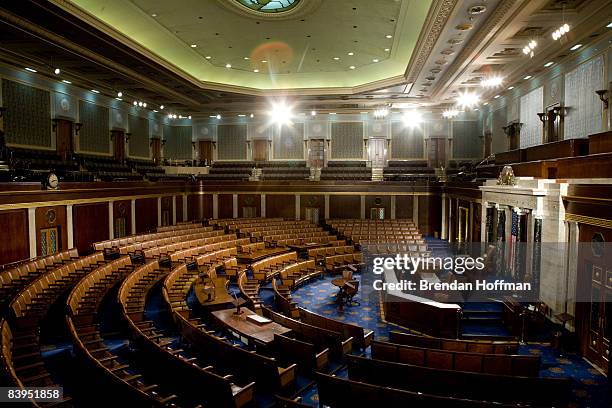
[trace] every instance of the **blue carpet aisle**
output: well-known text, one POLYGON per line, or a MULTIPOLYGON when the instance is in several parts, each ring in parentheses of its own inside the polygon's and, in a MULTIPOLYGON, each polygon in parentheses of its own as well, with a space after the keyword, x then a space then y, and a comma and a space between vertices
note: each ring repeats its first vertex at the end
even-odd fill
MULTIPOLYGON (((388 334, 390 330, 407 331, 393 324, 383 322, 380 317, 379 295, 373 292, 369 296, 360 298, 361 305, 345 307, 343 312, 338 311, 335 302, 335 298, 338 288, 331 284, 332 277, 327 277, 323 280, 317 280, 299 289, 292 294, 292 298, 301 306, 310 310, 341 321, 351 322, 374 331, 376 340, 388 340, 388 334)), ((537 344, 530 344, 520 347, 519 354, 533 354, 542 356, 542 367, 541 376, 562 377, 571 377, 574 381, 572 392, 574 397, 570 407, 610 407, 611 400, 608 391, 608 381, 606 377, 593 368, 581 358, 575 355, 567 355, 561 358, 548 346, 537 344)), ((311 388, 302 395, 304 402, 318 407, 318 396, 315 388, 311 388)), ((346 376, 346 371, 340 371, 337 375, 346 376)), ((363 274, 366 281, 368 274, 363 274)))

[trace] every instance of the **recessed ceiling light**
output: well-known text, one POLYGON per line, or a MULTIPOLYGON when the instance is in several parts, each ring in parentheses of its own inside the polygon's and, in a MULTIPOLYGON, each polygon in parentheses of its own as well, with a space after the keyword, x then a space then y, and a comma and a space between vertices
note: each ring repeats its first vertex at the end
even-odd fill
POLYGON ((216 117, 216 119, 220 119, 219 120, 223 117, 219 114, 217 114, 216 117))
POLYGON ((514 86, 511 86, 506 89, 510 90, 514 89, 514 86))
POLYGON ((122 98, 118 97, 114 98, 119 101, 122 101, 122 98))
POLYGON ((523 78, 524 80, 528 80, 532 78, 532 76, 530 75, 528 75, 523 78))
POLYGON ((330 112, 329 115, 336 115, 336 112, 330 112))
POLYGON ((161 105, 160 108, 160 110, 163 110, 165 108, 164 105, 161 105))
POLYGON ((553 65, 554 63, 553 61, 549 61, 551 62, 546 62, 548 63, 544 64, 544 67, 549 67, 553 65))
POLYGON ((316 116, 317 112, 314 110, 313 110, 310 112, 311 116, 316 116))
POLYGON ((486 106, 487 104, 488 106, 488 102, 486 102, 482 104, 486 106))
POLYGON ((92 89, 91 92, 98 94, 101 92, 95 89, 92 89))
POLYGON ((191 120, 192 118, 191 114, 190 116, 189 114, 188 119, 191 120))
POLYGON ((213 57, 210 56, 206 56, 205 59, 209 60, 213 57))
POLYGON ((151 16, 153 17, 157 17, 157 14, 156 13, 152 13, 151 16))
POLYGON ((612 28, 612 22, 611 22, 605 27, 609 28, 612 28))
POLYGON ((65 80, 62 80, 63 83, 69 84, 73 83, 71 81, 67 80, 63 79, 65 80))
POLYGON ((254 118, 255 115, 252 113, 250 114, 250 118, 254 118))
POLYGON ((253 72, 258 73, 259 71, 259 69, 254 69, 253 72))
POLYGON ((353 65, 352 64, 349 68, 349 69, 354 70, 356 67, 353 65))
POLYGON ((197 44, 191 44, 191 48, 196 48, 197 46, 197 44))
POLYGON ((263 63, 267 63, 269 61, 265 60, 260 61, 263 63))
POLYGON ((577 44, 573 46, 569 49, 572 51, 574 51, 582 47, 582 44, 577 44))
POLYGON ((384 50, 385 52, 389 52, 390 50, 390 48, 385 48, 384 50))
POLYGON ((158 111, 157 110, 153 110, 154 113, 158 113, 158 111))
POLYGON ((392 35, 387 35, 385 36, 387 39, 391 39, 392 37, 392 35))
POLYGON ((333 60, 337 61, 341 59, 338 57, 333 57, 333 60))
POLYGON ((238 117, 246 117, 246 115, 244 114, 238 114, 238 117))
POLYGON ((117 97, 121 98, 123 95, 121 91, 118 91, 117 93, 117 97))
POLYGON ((228 62, 225 66, 225 68, 232 68, 232 65, 229 63, 228 62))
POLYGON ((377 63, 379 62, 379 59, 376 58, 372 60, 372 62, 377 63))
POLYGON ((494 98, 495 99, 499 98, 501 96, 499 95, 495 95, 494 98))
POLYGON ((355 54, 353 52, 349 52, 348 54, 349 56, 353 56, 355 54))
POLYGON ((25 67, 25 70, 30 72, 35 73, 38 71, 34 69, 29 67, 25 67))
POLYGON ((248 60, 251 58, 248 57, 244 57, 244 60, 248 60))
POLYGON ((61 70, 59 68, 55 68, 54 71, 55 74, 58 75, 60 74, 61 70))

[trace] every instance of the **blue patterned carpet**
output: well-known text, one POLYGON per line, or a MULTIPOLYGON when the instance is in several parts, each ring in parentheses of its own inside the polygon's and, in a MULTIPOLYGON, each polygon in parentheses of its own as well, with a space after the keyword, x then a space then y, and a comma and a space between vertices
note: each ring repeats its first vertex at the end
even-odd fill
MULTIPOLYGON (((570 407, 610 407, 612 402, 609 392, 609 384, 607 378, 574 353, 561 356, 547 345, 539 344, 529 344, 520 347, 519 354, 541 355, 542 365, 541 377, 570 377, 575 381, 572 388, 573 398, 570 407)), ((380 317, 379 294, 372 292, 363 294, 357 299, 362 305, 346 306, 342 312, 338 311, 335 302, 335 298, 338 288, 331 284, 332 276, 324 279, 315 281, 295 291, 292 295, 293 299, 303 307, 338 320, 354 323, 374 331, 376 340, 388 340, 388 334, 390 330, 407 331, 395 325, 383 322, 380 317)), ((303 401, 314 406, 318 406, 318 396, 315 387, 302 394, 303 401)), ((346 375, 345 371, 339 371, 338 376, 346 375)))

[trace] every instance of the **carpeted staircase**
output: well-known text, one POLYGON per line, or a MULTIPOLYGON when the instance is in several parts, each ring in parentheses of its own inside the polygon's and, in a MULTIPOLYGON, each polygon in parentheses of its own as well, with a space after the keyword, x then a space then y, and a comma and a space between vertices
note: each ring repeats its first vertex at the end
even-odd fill
POLYGON ((511 335, 505 327, 503 320, 503 304, 499 302, 490 301, 488 302, 467 302, 461 305, 463 310, 463 314, 461 324, 461 337, 467 339, 473 338, 484 339, 493 339, 495 340, 510 337, 511 335))

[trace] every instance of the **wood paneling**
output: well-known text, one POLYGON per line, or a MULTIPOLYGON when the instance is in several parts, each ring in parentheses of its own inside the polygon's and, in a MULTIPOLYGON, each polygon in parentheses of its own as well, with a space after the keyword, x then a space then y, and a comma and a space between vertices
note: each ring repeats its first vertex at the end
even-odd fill
POLYGON ((439 196, 419 196, 419 202, 418 206, 419 216, 419 231, 424 234, 433 236, 436 232, 439 236, 441 229, 441 200, 439 196))
POLYGON ((567 157, 571 157, 585 155, 589 153, 589 144, 588 139, 570 139, 561 141, 542 144, 524 149, 524 160, 527 161, 543 160, 567 157))
POLYGON ((148 198, 144 199, 140 199, 135 201, 136 224, 136 233, 143 233, 149 231, 155 230, 157 226, 157 198, 148 198))
POLYGON ((93 243, 108 239, 109 235, 109 215, 107 203, 95 203, 93 204, 73 205, 73 217, 74 245, 78 250, 80 255, 90 252, 93 243))
POLYGON ((18 209, 20 210, 0 211, 0 265, 17 261, 29 258, 28 214, 26 209, 18 209))
POLYGON ((212 194, 197 194, 188 196, 188 219, 192 221, 196 220, 200 220, 204 218, 212 218, 213 216, 212 194))
POLYGON ((396 196, 396 219, 413 219, 413 196, 396 196))
POLYGON ((233 198, 232 194, 218 194, 218 218, 233 218, 233 198))
POLYGON ((272 218, 277 217, 281 217, 287 219, 295 219, 295 195, 266 195, 266 217, 272 218))
POLYGON ((66 206, 50 206, 48 207, 42 207, 36 208, 35 214, 36 220, 37 242, 37 254, 41 254, 40 230, 43 229, 57 227, 60 237, 59 246, 58 251, 67 249, 67 237, 66 214, 66 206))
POLYGON ((255 207, 255 217, 261 217, 261 195, 257 194, 238 194, 238 217, 243 217, 243 207, 255 207))
POLYGON ((183 196, 181 195, 177 195, 176 198, 176 221, 178 222, 182 222, 183 220, 183 196))
POLYGON ((330 195, 329 214, 330 218, 361 218, 361 198, 357 195, 330 195))
POLYGON ((607 131, 609 132, 605 132, 592 135, 589 136, 589 154, 602 153, 607 153, 612 152, 612 131, 607 131))
POLYGON ((365 202, 366 214, 366 218, 370 218, 371 208, 384 208, 385 219, 390 219, 391 215, 391 196, 376 196, 368 195, 365 202))
POLYGON ((300 219, 306 219, 306 208, 319 208, 319 219, 323 221, 325 214, 325 199, 323 195, 301 195, 300 200, 300 219))

